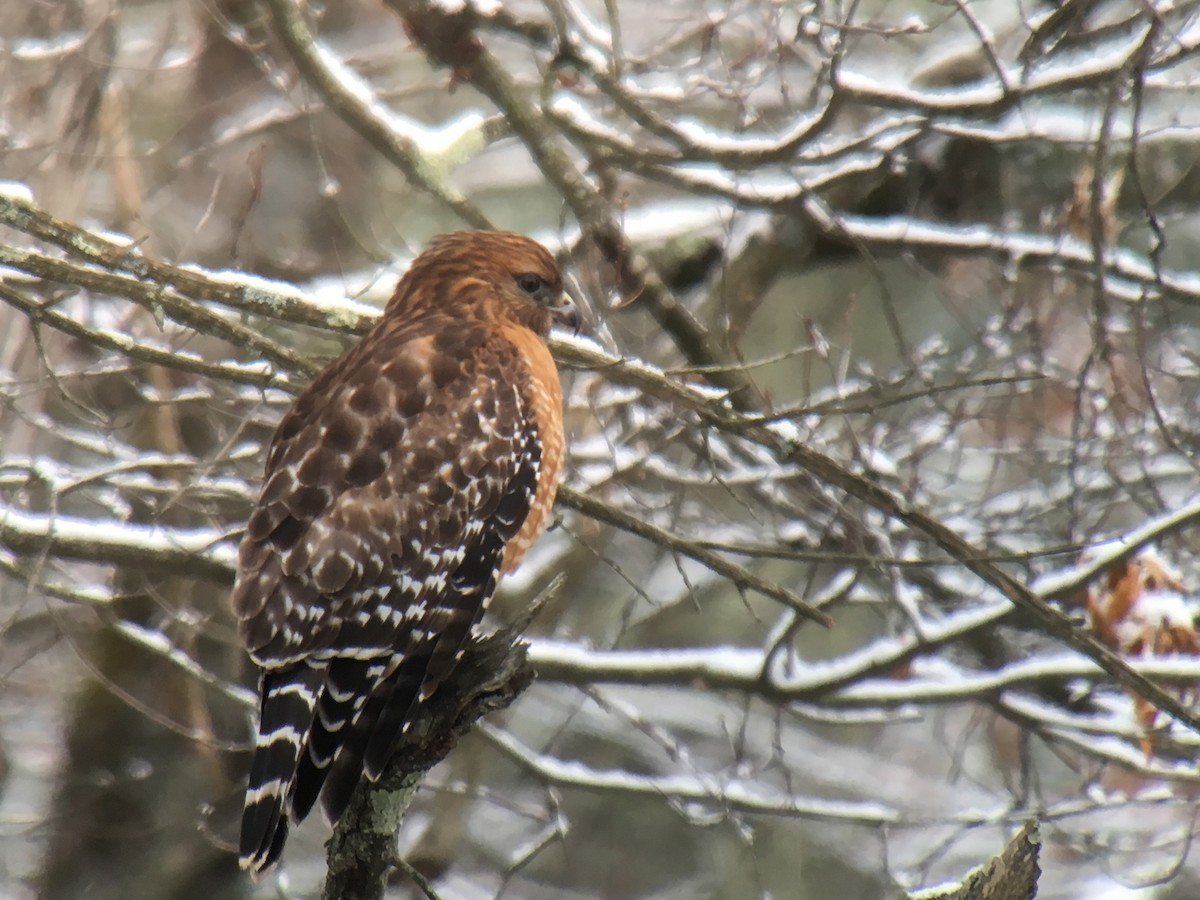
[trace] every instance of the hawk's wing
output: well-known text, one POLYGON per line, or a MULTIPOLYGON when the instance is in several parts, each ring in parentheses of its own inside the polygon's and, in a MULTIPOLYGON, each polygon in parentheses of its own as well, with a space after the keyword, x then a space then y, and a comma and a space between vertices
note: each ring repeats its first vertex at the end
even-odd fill
POLYGON ((270 669, 313 657, 382 655, 395 649, 396 637, 433 612, 452 575, 466 562, 466 550, 490 527, 506 531, 505 522, 490 522, 508 494, 503 519, 521 524, 528 510, 530 474, 536 480, 539 451, 537 429, 522 395, 521 362, 515 348, 490 338, 486 327, 440 326, 434 317, 371 336, 315 381, 282 421, 270 450, 264 486, 240 547, 240 571, 232 600, 244 639, 256 661, 270 669))

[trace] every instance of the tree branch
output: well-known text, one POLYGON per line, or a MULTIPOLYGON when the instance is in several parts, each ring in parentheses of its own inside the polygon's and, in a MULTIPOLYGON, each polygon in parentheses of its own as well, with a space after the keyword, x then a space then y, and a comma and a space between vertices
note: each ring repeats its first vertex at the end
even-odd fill
POLYGON ((382 900, 389 871, 396 865, 397 835, 406 812, 429 769, 442 760, 483 715, 508 707, 532 681, 535 673, 527 658, 527 645, 520 641, 515 630, 505 630, 469 644, 461 660, 431 699, 419 705, 396 753, 377 783, 361 780, 328 845, 328 873, 322 896, 326 900, 382 900))
POLYGON ((1039 856, 1041 845, 1037 822, 1028 822, 1011 840, 1002 853, 971 873, 959 884, 948 888, 942 887, 925 890, 908 895, 909 900, 1032 900, 1037 894, 1040 875, 1039 856))
POLYGON ((473 228, 484 230, 494 227, 483 213, 463 196, 445 176, 445 170, 486 145, 485 121, 474 118, 461 121, 449 141, 442 135, 443 152, 433 153, 408 134, 378 103, 369 86, 320 43, 305 21, 303 5, 292 0, 266 0, 275 20, 277 32, 306 82, 314 88, 337 115, 402 172, 412 185, 432 196, 473 228))
POLYGON ((227 585, 232 583, 236 552, 226 534, 212 529, 191 529, 124 523, 103 522, 62 515, 29 513, 10 507, 0 507, 0 544, 18 555, 59 557, 108 564, 171 570, 178 575, 190 575, 227 585))

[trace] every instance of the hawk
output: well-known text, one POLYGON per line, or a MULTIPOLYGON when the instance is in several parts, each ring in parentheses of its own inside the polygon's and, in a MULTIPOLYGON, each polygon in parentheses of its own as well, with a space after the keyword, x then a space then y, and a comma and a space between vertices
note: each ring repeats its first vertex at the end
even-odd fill
POLYGON ((240 844, 240 864, 258 875, 278 861, 291 822, 303 820, 319 798, 330 821, 338 820, 361 776, 379 779, 416 705, 432 696, 454 667, 489 603, 501 574, 516 567, 548 521, 563 458, 561 387, 545 340, 554 321, 578 328, 578 316, 551 253, 527 237, 505 232, 458 232, 435 239, 406 272, 379 320, 360 342, 322 371, 281 420, 268 451, 263 487, 239 547, 239 569, 231 600, 242 640, 260 669, 260 723, 245 802, 240 844))

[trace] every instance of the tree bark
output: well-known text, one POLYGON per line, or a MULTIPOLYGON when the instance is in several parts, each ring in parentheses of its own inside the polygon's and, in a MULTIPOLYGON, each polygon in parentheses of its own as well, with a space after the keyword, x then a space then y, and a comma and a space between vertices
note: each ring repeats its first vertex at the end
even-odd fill
POLYGON ((951 888, 937 888, 908 895, 908 900, 1033 900, 1038 893, 1040 840, 1037 823, 1030 821, 1012 839, 1003 852, 984 865, 974 870, 959 884, 951 888))

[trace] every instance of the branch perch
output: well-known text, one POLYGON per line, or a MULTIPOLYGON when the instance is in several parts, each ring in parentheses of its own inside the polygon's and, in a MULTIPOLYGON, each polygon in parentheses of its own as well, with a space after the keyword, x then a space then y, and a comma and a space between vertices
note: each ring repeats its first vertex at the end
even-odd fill
POLYGON ((328 873, 322 896, 326 900, 383 900, 389 871, 397 864, 397 835, 404 816, 428 770, 442 760, 483 715, 509 706, 531 683, 535 675, 527 655, 528 645, 518 638, 522 622, 468 645, 461 661, 431 699, 419 706, 400 746, 378 783, 361 780, 328 845, 328 873))
POLYGON ((938 888, 907 895, 909 900, 1031 900, 1037 896, 1040 873, 1039 859, 1041 840, 1036 822, 1029 822, 1012 839, 1002 853, 972 872, 960 884, 947 888, 938 888))

